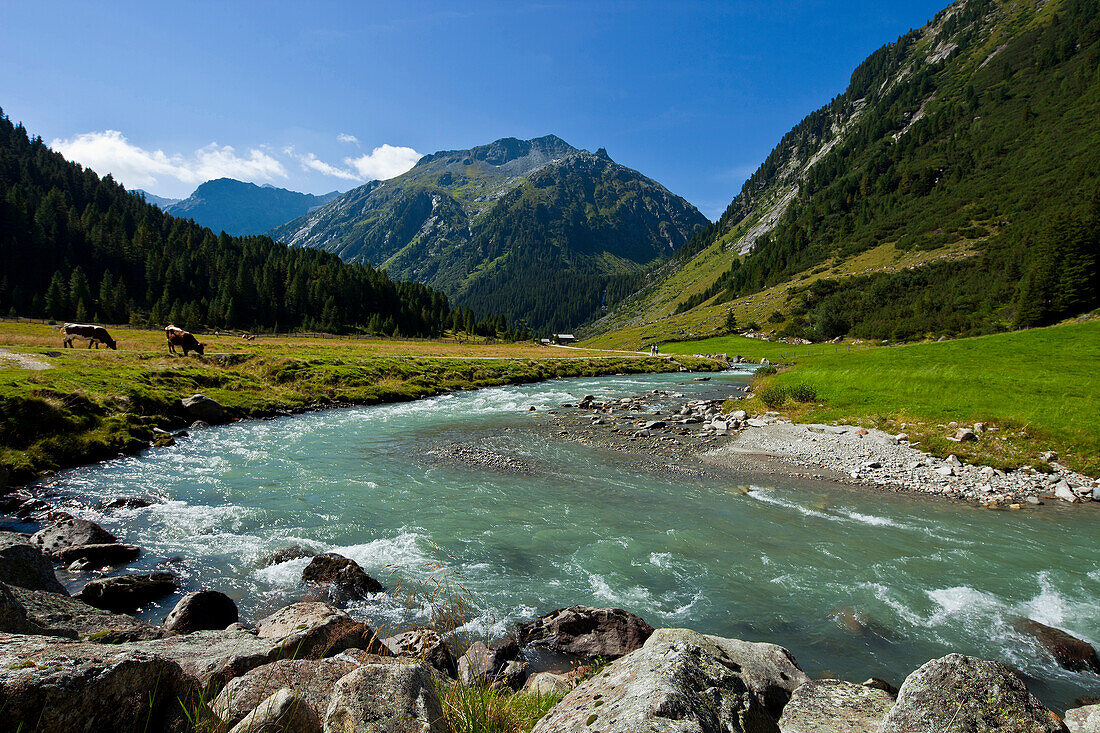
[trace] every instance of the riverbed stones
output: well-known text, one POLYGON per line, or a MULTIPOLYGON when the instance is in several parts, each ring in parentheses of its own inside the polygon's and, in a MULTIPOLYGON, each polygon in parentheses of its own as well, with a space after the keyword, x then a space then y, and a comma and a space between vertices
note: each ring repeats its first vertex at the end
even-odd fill
POLYGON ((808 681, 796 689, 785 707, 779 720, 780 733, 877 733, 884 718, 894 703, 894 697, 883 690, 834 679, 808 681))
POLYGON ((1076 494, 1072 490, 1069 484, 1065 481, 1059 481, 1054 487, 1054 495, 1059 499, 1071 503, 1078 503, 1080 500, 1076 494))
POLYGON ((196 421, 200 421, 210 424, 217 424, 225 422, 227 418, 225 408, 218 402, 202 394, 197 393, 181 400, 182 409, 189 419, 196 421))
POLYGON ((59 558, 61 551, 74 546, 112 544, 117 542, 116 537, 92 521, 77 517, 67 516, 40 530, 31 537, 30 542, 52 557, 59 558))
POLYGON ((140 556, 140 548, 134 545, 117 543, 106 544, 94 544, 78 545, 62 549, 58 554, 61 563, 68 566, 77 565, 78 569, 89 568, 117 567, 131 562, 140 556))
POLYGON ((976 733, 1059 733, 1066 730, 1062 723, 1029 692, 1023 682, 1004 665, 959 654, 950 655, 930 661, 909 675, 900 689, 897 700, 885 718, 879 733, 942 733, 947 730, 963 730, 976 733))
POLYGON ((744 733, 774 733, 777 729, 776 721, 795 688, 809 681, 787 650, 771 644, 759 644, 706 635, 684 629, 660 629, 653 633, 642 648, 615 661, 596 676, 573 690, 536 725, 532 733, 633 733, 637 731, 675 731, 679 733, 708 733, 712 731, 740 731, 744 733))
POLYGON ((1067 710, 1064 720, 1067 727, 1071 733, 1100 733, 1100 703, 1067 710))
POLYGON ((51 562, 38 546, 32 545, 27 537, 13 532, 0 532, 0 582, 29 589, 68 595, 66 590, 57 579, 51 562))
POLYGON ((154 639, 160 636, 160 632, 156 627, 127 615, 112 613, 92 606, 70 596, 45 591, 9 586, 9 590, 19 601, 29 618, 39 629, 38 633, 42 635, 109 643, 154 639))
POLYGON ((145 604, 174 593, 179 587, 175 574, 167 571, 115 576, 89 581, 77 595, 80 600, 98 608, 118 612, 133 612, 145 604))
POLYGON ((239 615, 235 602, 225 594, 214 590, 203 590, 186 594, 176 605, 165 619, 164 626, 165 631, 184 634, 196 631, 224 629, 238 621, 239 615))
POLYGON ((617 659, 641 647, 654 631, 652 626, 636 615, 620 608, 599 608, 578 605, 554 611, 533 621, 517 627, 517 636, 520 644, 545 647, 561 653, 581 656, 591 659, 599 657, 609 660, 617 659))
POLYGON ((444 637, 435 630, 423 628, 410 630, 387 638, 382 642, 394 656, 421 659, 437 670, 455 678, 457 674, 457 664, 454 656, 444 637))
POLYGON ((353 599, 360 599, 385 591, 381 583, 369 575, 353 560, 335 553, 325 553, 314 557, 303 571, 302 580, 317 586, 323 586, 332 601, 338 603, 343 603, 353 599))
POLYGON ((1018 632, 1034 639, 1053 656, 1056 662, 1064 669, 1077 672, 1086 671, 1100 674, 1100 659, 1095 648, 1087 642, 1076 637, 1060 629, 1049 626, 1027 618, 1016 618, 1011 625, 1018 632))
POLYGON ((450 733, 450 727, 445 723, 435 681, 429 668, 424 664, 368 663, 339 680, 334 687, 324 721, 324 733, 450 733))
POLYGON ((380 654, 390 653, 378 641, 375 633, 370 627, 351 618, 346 612, 322 602, 299 602, 283 608, 259 621, 256 634, 262 639, 274 641, 287 650, 287 655, 296 658, 319 658, 333 655, 350 648, 361 649, 380 654))

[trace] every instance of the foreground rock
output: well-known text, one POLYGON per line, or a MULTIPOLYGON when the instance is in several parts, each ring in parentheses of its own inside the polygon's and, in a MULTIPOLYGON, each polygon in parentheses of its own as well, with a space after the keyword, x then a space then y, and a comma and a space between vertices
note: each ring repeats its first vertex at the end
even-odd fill
POLYGON ((164 630, 179 633, 190 633, 195 631, 224 629, 240 620, 237 607, 233 600, 221 592, 210 590, 204 590, 187 594, 177 604, 165 619, 164 630))
POLYGON ((451 677, 457 677, 457 663, 449 646, 441 634, 431 629, 415 629, 384 639, 382 643, 395 656, 405 656, 423 660, 435 669, 451 677))
MULTIPOLYGON (((457 669, 459 682, 467 687, 492 686, 503 673, 508 664, 519 660, 520 652, 518 644, 510 637, 494 642, 490 647, 481 641, 473 643, 458 661, 457 669)), ((511 671, 513 684, 519 671, 514 667, 511 671)))
POLYGON ((1065 723, 1068 729, 1073 733, 1100 733, 1100 704, 1095 704, 1073 709, 1067 711, 1065 717, 1065 723))
POLYGON ((815 680, 804 684, 796 689, 785 707, 779 720, 779 730, 784 733, 878 733, 881 723, 894 703, 895 698, 883 690, 839 680, 815 680))
POLYGON ((5 583, 0 583, 0 632, 19 634, 38 634, 42 632, 41 628, 29 618, 25 608, 5 583))
POLYGON ((530 676, 527 680, 521 691, 526 694, 541 695, 565 695, 575 687, 572 681, 568 676, 549 672, 540 672, 530 676))
POLYGON ((195 394, 190 397, 181 400, 181 406, 189 419, 204 422, 210 424, 218 424, 226 421, 227 417, 225 409, 220 403, 202 394, 195 394))
POLYGON ((115 543, 93 544, 72 546, 61 550, 57 555, 63 565, 79 564, 77 569, 92 568, 115 567, 127 564, 138 558, 140 554, 140 548, 134 545, 115 543))
POLYGON ((30 542, 52 557, 59 558, 62 551, 75 546, 113 544, 117 542, 116 537, 92 521, 76 517, 68 516, 36 532, 31 538, 30 542))
POLYGON ((321 733, 321 722, 313 709, 303 703, 292 689, 284 687, 279 690, 263 701, 238 724, 229 733, 278 733, 289 731, 296 733, 321 733))
POLYGON ((295 544, 280 549, 260 557, 257 563, 260 567, 267 567, 273 565, 280 564, 297 559, 310 558, 315 557, 317 553, 299 544, 295 544))
POLYGON ((1019 618, 1014 621, 1013 628, 1019 632, 1035 639, 1050 652, 1060 666, 1071 671, 1089 671, 1100 674, 1100 659, 1095 648, 1088 643, 1056 628, 1045 625, 1031 619, 1019 618))
POLYGON ((0 582, 33 590, 40 590, 59 594, 68 595, 66 590, 57 579, 51 561, 38 546, 32 544, 30 540, 22 535, 10 532, 0 532, 0 582))
POLYGON ((617 659, 641 647, 655 630, 638 616, 619 608, 595 608, 578 605, 555 611, 517 628, 517 635, 521 644, 545 647, 561 653, 577 655, 593 659, 599 656, 609 660, 617 659))
POLYGON ((283 608, 260 621, 257 627, 258 638, 274 640, 287 650, 286 656, 297 658, 319 658, 336 654, 346 649, 360 649, 380 654, 388 654, 371 627, 354 620, 347 613, 328 604, 319 602, 300 602, 283 608))
POLYGON ((444 720, 436 685, 429 667, 421 664, 373 663, 367 664, 343 677, 334 687, 324 723, 324 733, 451 733, 444 720))
POLYGON ((1068 729, 1028 691, 1022 681, 1001 664, 953 653, 940 659, 930 661, 908 676, 900 689, 897 701, 884 720, 880 733, 941 733, 949 729, 980 733, 1059 733, 1068 729))
POLYGON ((82 601, 98 608, 118 612, 132 612, 149 602, 157 600, 178 590, 178 583, 174 574, 170 572, 162 571, 145 574, 137 574, 117 576, 93 580, 86 584, 77 596, 82 601))
POLYGON ((161 635, 157 628, 127 615, 117 614, 96 608, 75 598, 55 593, 11 586, 10 591, 25 610, 28 617, 39 629, 38 634, 106 643, 154 639, 161 635))
POLYGON ((632 733, 639 731, 666 731, 680 733, 709 733, 713 731, 737 731, 745 733, 774 733, 784 705, 798 686, 809 681, 788 651, 775 645, 720 638, 682 629, 662 629, 655 632, 640 649, 616 661, 592 679, 572 691, 535 726, 532 733, 567 733, 571 732, 632 733))
POLYGON ((325 586, 332 600, 338 604, 354 599, 361 599, 385 590, 381 583, 367 574, 355 561, 335 553, 325 553, 314 557, 303 571, 302 578, 305 582, 320 586, 325 586))

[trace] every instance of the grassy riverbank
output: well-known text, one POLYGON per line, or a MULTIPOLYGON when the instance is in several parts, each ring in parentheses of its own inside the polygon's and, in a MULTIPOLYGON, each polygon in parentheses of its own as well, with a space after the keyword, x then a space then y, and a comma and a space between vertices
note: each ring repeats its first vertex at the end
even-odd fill
MULTIPOLYGON (((1096 377, 1100 358, 1100 319, 1060 326, 958 340, 887 347, 850 347, 844 344, 794 346, 735 337, 665 344, 662 351, 680 354, 725 352, 787 363, 792 367, 760 381, 759 388, 808 384, 816 390, 819 400, 806 405, 787 401, 779 410, 802 422, 844 422, 906 433, 936 455, 953 453, 977 462, 1006 467, 1028 464, 1043 468, 1042 453, 1052 449, 1061 463, 1094 477, 1100 475, 1100 380, 1096 377), (966 425, 981 421, 1001 428, 972 444, 947 441, 951 421, 966 425)), ((751 406, 761 411, 770 409, 758 400, 751 406)))
POLYGON ((189 423, 178 401, 199 391, 224 405, 234 416, 248 418, 335 404, 369 404, 410 400, 449 391, 530 382, 554 378, 668 371, 684 366, 696 370, 717 369, 716 363, 692 358, 609 357, 581 350, 560 350, 526 344, 460 344, 454 341, 399 341, 305 337, 258 337, 252 342, 234 336, 204 337, 206 356, 168 355, 162 331, 112 328, 120 350, 61 349, 57 330, 38 322, 0 321, 0 471, 10 473, 11 482, 30 480, 37 472, 107 458, 145 448, 154 437, 153 428, 178 429, 189 423))

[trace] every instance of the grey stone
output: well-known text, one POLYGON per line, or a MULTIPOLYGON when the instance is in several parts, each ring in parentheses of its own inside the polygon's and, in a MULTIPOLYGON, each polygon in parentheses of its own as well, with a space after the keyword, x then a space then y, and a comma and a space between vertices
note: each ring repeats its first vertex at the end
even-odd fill
POLYGON ((567 608, 556 610, 531 622, 519 625, 516 632, 519 642, 524 645, 542 646, 561 653, 582 656, 591 659, 598 657, 614 660, 641 647, 653 632, 653 627, 635 614, 616 608, 599 608, 577 605, 567 608))
POLYGON ((366 573, 355 561, 335 553, 325 553, 314 557, 303 571, 302 576, 303 581, 324 587, 333 602, 342 603, 354 599, 361 599, 385 590, 381 583, 366 573))
POLYGON ((522 688, 528 677, 528 666, 526 662, 519 660, 510 660, 505 663, 490 685, 490 689, 507 690, 514 692, 522 688))
POLYGON ((311 707, 303 702, 293 690, 283 687, 266 699, 236 725, 231 729, 230 733, 321 733, 321 723, 317 714, 311 707))
POLYGON ((575 687, 569 677, 551 672, 540 672, 529 676, 521 692, 527 694, 547 696, 552 695, 559 695, 564 696, 575 687))
POLYGON ((24 606, 5 583, 0 582, 0 632, 19 634, 42 634, 40 627, 30 619, 24 606))
POLYGON ((1100 733, 1100 703, 1072 709, 1067 711, 1064 718, 1065 724, 1071 733, 1100 733))
POLYGON ((442 635, 437 631, 430 629, 415 629, 384 639, 383 643, 394 656, 407 656, 423 660, 437 670, 446 674, 451 677, 457 677, 457 664, 451 649, 442 635))
POLYGON ((188 418, 195 421, 201 421, 211 425, 225 422, 227 418, 225 409, 221 404, 212 399, 201 394, 195 394, 190 397, 181 400, 181 405, 188 418))
POLYGON ((164 630, 179 633, 189 633, 195 631, 224 629, 238 621, 239 616, 237 607, 233 600, 221 592, 210 590, 204 590, 186 594, 177 604, 165 619, 164 630))
POLYGON ((48 555, 59 558, 62 550, 79 545, 96 545, 117 543, 115 536, 89 520, 71 516, 67 516, 33 534, 30 541, 48 555))
POLYGON ((908 676, 900 689, 897 701, 884 720, 880 733, 942 733, 949 729, 980 733, 1058 733, 1066 730, 1059 720, 1028 691, 1023 682, 1004 665, 958 654, 951 654, 942 658, 930 661, 908 676))
POLYGON ((725 731, 744 733, 777 733, 777 718, 794 690, 809 680, 786 650, 771 644, 759 644, 705 635, 685 629, 657 629, 642 648, 612 663, 597 675, 572 691, 534 726, 533 733, 637 733, 707 733, 725 731))
POLYGON ((319 658, 336 654, 346 649, 360 649, 384 655, 390 654, 377 639, 374 631, 368 626, 352 619, 347 613, 328 604, 317 602, 299 602, 283 608, 259 621, 257 627, 258 638, 274 641, 287 650, 287 655, 296 658, 319 658))
POLYGON ((421 664, 382 663, 365 665, 342 678, 333 689, 324 724, 324 733, 451 733, 444 719, 436 684, 428 667, 421 664))
POLYGON ((89 605, 76 598, 54 593, 11 586, 10 590, 19 601, 31 621, 38 626, 42 635, 94 641, 101 643, 112 643, 152 639, 161 636, 156 627, 126 615, 112 613, 89 605))
POLYGON ((95 607, 116 612, 132 612, 149 602, 174 593, 179 587, 174 573, 163 571, 115 576, 89 581, 77 595, 79 599, 95 607))
POLYGON ((785 707, 779 720, 780 733, 877 733, 884 718, 894 703, 894 697, 883 690, 839 680, 828 679, 807 682, 796 689, 785 707))
POLYGON ((1100 659, 1095 648, 1087 642, 1059 629, 1025 618, 1016 618, 1011 625, 1017 632, 1031 637, 1050 653, 1061 667, 1070 671, 1086 671, 1100 674, 1100 659))
POLYGON ((969 442, 978 440, 976 433, 972 430, 968 428, 960 428, 954 435, 955 440, 962 442, 969 442))
POLYGON ((1058 498, 1069 503, 1078 503, 1080 500, 1072 490, 1067 482, 1063 480, 1058 482, 1054 487, 1054 495, 1058 498))
POLYGON ((507 663, 520 657, 519 645, 509 638, 502 643, 494 643, 493 648, 481 642, 476 642, 470 646, 458 661, 458 681, 467 687, 489 686, 502 671, 507 663))
POLYGON ((295 559, 310 558, 314 557, 317 553, 298 544, 294 544, 280 549, 261 557, 258 561, 259 566, 264 567, 284 563, 295 559))
POLYGON ((0 581, 15 586, 67 595, 67 591, 57 579, 51 561, 38 547, 31 544, 29 540, 22 535, 10 532, 0 532, 0 581))
POLYGON ((79 562, 86 567, 98 568, 105 567, 115 567, 126 564, 138 558, 140 554, 140 548, 134 545, 115 543, 95 544, 78 545, 62 549, 57 555, 62 563, 66 565, 79 562))

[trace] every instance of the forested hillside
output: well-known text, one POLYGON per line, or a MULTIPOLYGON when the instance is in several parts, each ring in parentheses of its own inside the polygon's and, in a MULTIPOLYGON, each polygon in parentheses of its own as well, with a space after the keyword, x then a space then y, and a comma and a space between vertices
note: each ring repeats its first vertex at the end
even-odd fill
POLYGON ((718 325, 729 309, 770 288, 783 287, 784 301, 770 319, 782 333, 819 339, 848 334, 859 337, 905 339, 950 334, 976 334, 1046 324, 1097 307, 1100 242, 1100 4, 1086 0, 1027 1, 961 0, 940 13, 930 24, 878 50, 854 71, 847 91, 791 129, 747 183, 716 226, 684 247, 671 277, 692 270, 700 273, 685 296, 681 281, 661 306, 653 290, 642 308, 643 318, 665 318, 698 310, 718 325), (878 248, 872 268, 854 272, 843 264, 878 248), (920 263, 893 267, 892 262, 918 259, 920 263))
MULTIPOLYGON (((172 322, 191 328, 212 327, 257 330, 317 329, 335 332, 357 330, 412 336, 435 335, 455 323, 477 327, 471 311, 452 312, 445 295, 420 284, 393 281, 384 273, 364 265, 347 265, 334 255, 314 250, 288 248, 264 236, 232 237, 168 215, 115 182, 67 161, 0 113, 0 313, 62 319, 161 324, 172 322)), ((485 330, 502 327, 500 318, 480 323, 485 330)))

